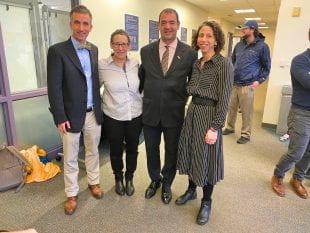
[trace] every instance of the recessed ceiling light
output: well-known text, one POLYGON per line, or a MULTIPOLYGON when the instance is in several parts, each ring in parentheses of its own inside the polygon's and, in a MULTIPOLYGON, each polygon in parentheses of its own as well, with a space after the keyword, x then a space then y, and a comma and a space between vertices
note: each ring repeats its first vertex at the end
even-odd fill
POLYGON ((257 18, 245 18, 245 20, 261 20, 261 18, 259 17, 255 17, 257 18))
POLYGON ((261 26, 257 28, 261 29, 268 29, 270 27, 266 26, 261 26))
POLYGON ((259 25, 266 25, 266 23, 261 22, 259 23, 257 24, 259 25))
POLYGON ((234 10, 234 11, 239 14, 240 13, 253 13, 256 11, 253 9, 238 9, 234 10))

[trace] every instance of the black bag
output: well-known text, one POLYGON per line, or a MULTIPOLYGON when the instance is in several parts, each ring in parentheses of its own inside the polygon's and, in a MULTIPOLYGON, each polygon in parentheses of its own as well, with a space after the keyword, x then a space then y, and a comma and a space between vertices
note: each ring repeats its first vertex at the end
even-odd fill
POLYGON ((0 191, 5 191, 9 189, 17 187, 16 191, 14 192, 19 192, 24 185, 25 184, 27 172, 26 171, 26 166, 31 166, 27 160, 20 153, 14 146, 0 146, 0 191))

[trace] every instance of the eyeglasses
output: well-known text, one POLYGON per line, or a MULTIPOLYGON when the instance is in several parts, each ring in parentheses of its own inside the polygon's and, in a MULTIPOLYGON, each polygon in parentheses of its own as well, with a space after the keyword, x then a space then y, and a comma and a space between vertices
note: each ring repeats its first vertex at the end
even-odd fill
POLYGON ((130 43, 121 43, 113 42, 112 45, 113 47, 118 48, 120 47, 123 48, 127 47, 129 44, 130 43))

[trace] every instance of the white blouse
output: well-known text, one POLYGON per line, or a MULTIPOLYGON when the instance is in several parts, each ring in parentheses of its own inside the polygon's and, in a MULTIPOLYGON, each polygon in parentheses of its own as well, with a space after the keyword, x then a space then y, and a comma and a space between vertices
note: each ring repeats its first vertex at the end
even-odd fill
POLYGON ((112 57, 111 56, 105 59, 101 59, 99 62, 99 76, 101 91, 103 90, 102 95, 102 109, 105 114, 110 117, 116 120, 123 121, 129 121, 141 115, 142 113, 142 98, 139 92, 139 83, 138 72, 139 64, 136 59, 127 59, 125 67, 125 70, 116 65, 112 57))

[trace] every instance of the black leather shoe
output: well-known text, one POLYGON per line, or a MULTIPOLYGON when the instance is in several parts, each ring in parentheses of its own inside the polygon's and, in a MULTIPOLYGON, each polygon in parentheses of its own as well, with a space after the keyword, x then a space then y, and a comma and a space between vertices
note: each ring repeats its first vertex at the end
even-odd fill
POLYGON ((223 135, 228 135, 234 133, 235 131, 231 129, 225 128, 222 132, 223 135))
POLYGON ((211 205, 212 201, 211 200, 209 201, 203 201, 202 199, 201 206, 199 212, 197 216, 197 224, 202 225, 206 224, 208 222, 210 213, 211 211, 211 205))
POLYGON ((118 195, 123 196, 125 193, 125 188, 122 180, 116 180, 115 183, 115 191, 118 195))
POLYGON ((170 186, 164 186, 163 184, 162 189, 162 196, 161 194, 162 202, 165 204, 169 204, 172 198, 172 195, 170 186))
POLYGON ((160 187, 161 183, 161 181, 152 181, 148 188, 146 190, 145 194, 145 198, 148 199, 152 198, 156 193, 157 189, 160 187))
POLYGON ((239 144, 245 144, 250 141, 250 139, 242 136, 237 140, 238 145, 239 144))
POLYGON ((182 205, 186 203, 187 203, 187 201, 196 199, 197 197, 197 193, 195 189, 187 189, 185 193, 176 199, 175 203, 178 205, 182 205))
POLYGON ((132 196, 134 194, 135 190, 132 179, 131 180, 127 180, 126 183, 126 193, 128 196, 132 196))

